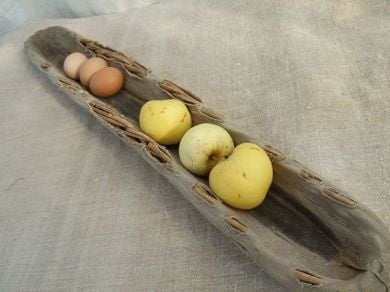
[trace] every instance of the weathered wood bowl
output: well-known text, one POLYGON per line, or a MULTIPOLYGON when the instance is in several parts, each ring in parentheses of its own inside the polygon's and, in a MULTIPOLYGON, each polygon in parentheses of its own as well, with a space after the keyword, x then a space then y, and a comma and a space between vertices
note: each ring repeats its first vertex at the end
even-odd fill
POLYGON ((390 235, 384 223, 372 212, 337 187, 311 171, 303 165, 256 138, 248 136, 226 123, 223 117, 205 106, 199 97, 172 82, 154 77, 147 68, 121 53, 77 34, 62 27, 49 27, 34 34, 25 42, 25 52, 33 64, 51 80, 53 84, 79 105, 85 108, 101 123, 139 154, 159 173, 163 176, 187 198, 195 208, 245 252, 252 260, 276 279, 289 288, 308 290, 312 289, 349 291, 387 291, 390 286, 390 235), (142 104, 151 99, 168 99, 174 98, 185 102, 191 112, 194 124, 205 122, 219 124, 229 131, 235 143, 250 142, 256 143, 266 150, 273 163, 274 177, 272 186, 264 203, 259 207, 250 211, 240 211, 226 205, 213 194, 205 179, 193 175, 183 168, 178 158, 177 147, 163 147, 139 130, 138 115, 142 104), (70 52, 81 52, 90 57, 97 56, 104 58, 112 66, 119 68, 125 73, 126 79, 124 88, 114 97, 103 99, 97 99, 78 83, 66 77, 62 69, 64 59, 70 52))

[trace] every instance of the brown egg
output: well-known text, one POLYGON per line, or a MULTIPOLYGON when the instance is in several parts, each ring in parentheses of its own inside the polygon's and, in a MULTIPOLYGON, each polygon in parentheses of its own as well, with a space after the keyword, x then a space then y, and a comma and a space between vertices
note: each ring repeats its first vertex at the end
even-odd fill
POLYGON ((79 79, 79 72, 82 65, 87 59, 87 57, 83 54, 78 52, 74 52, 74 53, 69 54, 64 61, 64 66, 63 64, 64 71, 67 76, 72 79, 77 80, 79 79))
POLYGON ((98 97, 109 97, 114 95, 119 92, 122 88, 124 83, 124 74, 119 69, 112 67, 107 67, 102 69, 101 69, 93 75, 90 81, 90 89, 93 94, 98 97))
POLYGON ((100 69, 104 68, 108 66, 107 62, 103 59, 98 57, 93 57, 84 62, 80 68, 80 81, 84 86, 88 88, 89 86, 90 80, 93 74, 100 70, 100 69))

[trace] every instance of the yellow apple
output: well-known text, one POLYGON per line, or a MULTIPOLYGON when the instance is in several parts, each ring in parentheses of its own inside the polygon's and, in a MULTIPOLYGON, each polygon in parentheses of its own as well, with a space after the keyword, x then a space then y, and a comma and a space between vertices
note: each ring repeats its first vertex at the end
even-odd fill
POLYGON ((211 169, 219 162, 223 160, 232 153, 234 146, 233 140, 229 133, 223 128, 215 124, 203 123, 193 127, 187 131, 180 142, 179 149, 179 156, 181 163, 183 163, 184 167, 194 174, 199 175, 208 175, 211 169))
POLYGON ((229 155, 231 154, 234 148, 234 143, 229 133, 223 128, 217 125, 208 123, 204 123, 195 126, 186 132, 181 141, 179 147, 179 157, 183 165, 191 172, 197 175, 208 175, 211 169, 219 162, 225 159, 229 155))
POLYGON ((228 158, 215 166, 211 171, 209 177, 209 184, 214 193, 223 201, 230 206, 240 209, 251 209, 256 207, 262 203, 272 182, 273 176, 272 164, 268 156, 264 150, 255 144, 251 143, 244 143, 237 146, 228 158))
POLYGON ((171 145, 178 144, 185 133, 191 128, 192 122, 191 116, 185 104, 179 100, 171 99, 165 100, 154 100, 146 102, 141 109, 139 119, 141 130, 160 144, 167 145, 171 145))

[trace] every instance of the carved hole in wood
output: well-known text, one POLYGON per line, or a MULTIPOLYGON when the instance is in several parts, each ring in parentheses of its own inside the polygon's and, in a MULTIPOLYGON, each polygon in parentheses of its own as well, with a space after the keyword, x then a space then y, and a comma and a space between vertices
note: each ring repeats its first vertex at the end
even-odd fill
POLYGON ((341 194, 337 191, 329 188, 324 188, 321 192, 321 193, 343 205, 349 208, 356 208, 357 206, 357 202, 341 194))
POLYGON ((159 162, 164 163, 172 163, 173 161, 173 159, 169 152, 164 148, 160 145, 154 141, 152 141, 147 144, 146 148, 152 156, 156 158, 159 162))
POLYGON ((142 143, 146 145, 153 140, 145 134, 141 132, 136 129, 130 128, 126 128, 124 132, 125 135, 138 143, 142 143))
POLYGON ((322 278, 319 277, 314 275, 313 274, 302 270, 296 269, 292 271, 294 276, 298 281, 298 282, 311 285, 313 286, 317 286, 322 284, 322 278))
POLYGON ((232 216, 226 216, 225 219, 226 222, 233 228, 242 233, 245 233, 248 229, 248 227, 244 224, 241 222, 236 218, 232 216))
POLYGON ((90 107, 95 114, 97 114, 101 118, 116 128, 118 128, 122 130, 127 130, 128 128, 133 129, 134 129, 134 127, 132 123, 113 109, 108 106, 104 105, 104 104, 92 101, 93 102, 89 102, 90 107))
POLYGON ((263 148, 267 153, 271 160, 272 161, 277 160, 281 160, 285 159, 285 155, 279 151, 273 148, 272 146, 268 145, 264 145, 263 148))
POLYGON ((63 78, 59 78, 58 81, 60 86, 63 87, 67 88, 67 89, 75 91, 75 90, 79 88, 79 86, 72 82, 63 78))
POLYGON ((131 73, 141 78, 145 78, 148 75, 149 71, 147 68, 136 61, 129 58, 123 54, 109 47, 107 47, 95 41, 87 39, 80 39, 80 43, 89 50, 93 52, 100 57, 104 57, 109 60, 120 63, 131 73))
POLYGON ((51 66, 50 65, 46 63, 42 63, 40 66, 41 70, 43 71, 47 71, 51 66))
POLYGON ((299 174, 299 176, 306 180, 312 184, 313 184, 317 185, 322 183, 322 179, 315 175, 305 170, 302 170, 299 174))
POLYGON ((219 121, 223 121, 224 117, 224 116, 218 113, 211 109, 206 107, 202 107, 200 110, 200 112, 212 119, 215 120, 219 121))
POLYGON ((180 100, 187 104, 194 105, 201 102, 201 100, 191 92, 179 86, 171 81, 167 80, 157 81, 157 86, 167 92, 175 98, 180 100))
POLYGON ((210 192, 206 186, 200 183, 196 183, 193 187, 193 191, 203 199, 209 203, 213 205, 214 204, 219 200, 210 192))

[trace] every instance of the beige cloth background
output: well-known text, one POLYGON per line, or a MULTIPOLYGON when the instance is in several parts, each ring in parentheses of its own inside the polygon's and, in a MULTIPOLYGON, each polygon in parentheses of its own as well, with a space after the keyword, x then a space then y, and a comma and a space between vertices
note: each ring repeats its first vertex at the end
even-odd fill
POLYGON ((227 116, 229 120, 248 133, 260 137, 332 181, 373 210, 390 226, 389 196, 390 182, 390 97, 389 2, 380 0, 320 1, 260 1, 256 2, 213 1, 164 1, 118 14, 71 20, 44 20, 23 26, 1 37, 0 44, 0 291, 62 291, 75 290, 98 291, 286 291, 244 256, 232 243, 202 217, 175 189, 159 176, 135 154, 56 89, 43 75, 30 65, 22 50, 24 41, 37 30, 52 25, 61 25, 124 52, 151 68, 157 76, 173 80, 201 96, 206 104, 227 116))

